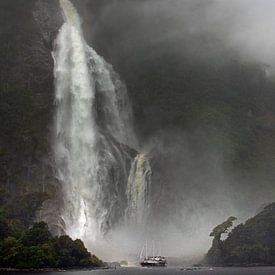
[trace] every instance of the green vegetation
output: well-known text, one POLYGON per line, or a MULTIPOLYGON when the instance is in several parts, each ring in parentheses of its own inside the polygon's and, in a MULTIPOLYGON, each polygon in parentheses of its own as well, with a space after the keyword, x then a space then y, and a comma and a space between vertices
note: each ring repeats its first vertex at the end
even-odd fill
POLYGON ((27 193, 27 194, 10 198, 5 194, 1 197, 0 206, 0 267, 5 268, 32 269, 30 268, 70 268, 74 267, 81 268, 89 268, 102 266, 102 262, 98 258, 87 251, 82 241, 78 239, 74 241, 68 236, 53 237, 50 232, 46 223, 42 222, 35 223, 35 217, 43 202, 50 197, 44 193, 27 193))
POLYGON ((275 203, 272 203, 264 208, 263 210, 254 217, 248 220, 243 224, 241 224, 236 227, 230 232, 225 240, 220 240, 220 232, 224 233, 228 231, 228 227, 233 225, 232 224, 233 219, 229 219, 224 223, 216 227, 211 234, 214 238, 212 246, 208 252, 205 259, 207 263, 214 265, 274 265, 275 263, 275 203))
POLYGON ((31 228, 27 229, 18 221, 8 220, 4 210, 0 208, 0 267, 24 269, 37 268, 70 268, 74 267, 81 268, 89 268, 102 266, 102 262, 94 255, 87 251, 82 241, 78 239, 74 241, 68 236, 53 237, 49 231, 47 224, 43 222, 35 223, 31 228))
POLYGON ((213 236, 215 239, 220 240, 222 234, 228 233, 229 228, 233 226, 233 222, 238 218, 231 216, 226 221, 219 225, 215 227, 211 233, 210 232, 210 236, 213 236))

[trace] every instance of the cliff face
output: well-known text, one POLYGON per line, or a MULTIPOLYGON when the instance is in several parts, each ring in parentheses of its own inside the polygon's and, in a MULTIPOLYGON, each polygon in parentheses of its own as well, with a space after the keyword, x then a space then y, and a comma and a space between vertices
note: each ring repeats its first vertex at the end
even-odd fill
POLYGON ((51 173, 51 165, 49 164, 50 152, 49 140, 53 109, 53 61, 51 57, 51 49, 39 27, 34 17, 34 13, 37 9, 35 1, 1 1, 1 23, 0 38, 1 42, 0 89, 1 96, 0 111, 1 115, 0 154, 1 187, 6 188, 13 194, 19 194, 31 190, 42 191, 42 186, 45 181, 50 181, 48 177, 51 173))
MULTIPOLYGON (((213 35, 184 32, 172 34, 174 19, 158 11, 154 14, 139 1, 79 1, 74 1, 83 16, 86 39, 94 45, 96 50, 112 64, 126 82, 134 110, 134 122, 142 148, 151 154, 153 173, 154 206, 156 211, 167 213, 166 217, 172 218, 171 211, 177 212, 177 217, 183 218, 191 213, 195 218, 197 209, 214 209, 226 208, 221 198, 232 191, 232 200, 227 203, 233 204, 242 212, 251 211, 254 207, 253 201, 259 192, 261 201, 269 200, 275 193, 273 185, 274 173, 274 152, 275 90, 274 80, 266 73, 267 69, 264 65, 242 60, 238 55, 213 35), (246 198, 240 202, 238 195, 241 190, 246 190, 246 198), (209 206, 209 197, 215 202, 209 206)), ((2 0, 0 12, 0 96, 0 186, 12 195, 36 191, 45 191, 53 195, 59 193, 58 184, 54 177, 55 171, 51 148, 51 130, 54 113, 54 97, 53 60, 51 54, 53 40, 62 22, 57 1, 19 0, 2 0)), ((117 185, 121 181, 125 182, 126 176, 117 171, 112 163, 117 185)), ((133 157, 136 152, 125 155, 123 161, 129 169, 129 156, 133 157)), ((182 231, 189 230, 177 219, 173 220, 182 231)), ((199 16, 205 4, 195 5, 199 16)))
MULTIPOLYGON (((54 46, 54 40, 63 21, 58 1, 29 1, 27 5, 14 1, 2 2, 2 22, 0 37, 2 50, 1 57, 4 62, 0 64, 0 73, 1 77, 0 90, 2 99, 0 104, 1 122, 0 147, 0 176, 1 187, 10 197, 11 202, 16 197, 26 198, 26 194, 48 193, 50 200, 45 201, 42 209, 37 217, 46 220, 54 233, 64 233, 65 226, 61 216, 63 206, 62 187, 56 176, 57 174, 55 160, 53 156, 52 137, 55 112, 54 91, 54 80, 52 51, 54 46)), ((105 233, 123 216, 127 201, 125 190, 132 161, 137 153, 134 149, 119 143, 103 126, 112 119, 109 115, 107 108, 106 100, 102 94, 96 94, 96 118, 98 125, 102 129, 97 146, 106 149, 100 150, 100 176, 105 179, 101 187, 104 195, 102 207, 109 209, 107 220, 102 229, 105 233), (113 201, 114 195, 119 200, 113 201)), ((121 90, 125 87, 116 78, 115 85, 121 85, 121 90)), ((38 204, 40 209, 43 199, 38 204)), ((119 104, 126 104, 124 101, 119 104)))

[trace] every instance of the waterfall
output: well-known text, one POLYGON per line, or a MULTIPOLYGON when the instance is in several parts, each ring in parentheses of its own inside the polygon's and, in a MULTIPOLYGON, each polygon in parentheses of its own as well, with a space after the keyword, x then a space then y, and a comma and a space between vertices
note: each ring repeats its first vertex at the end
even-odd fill
POLYGON ((149 205, 150 199, 150 194, 151 176, 152 172, 148 158, 145 154, 138 154, 132 164, 127 185, 126 194, 127 192, 128 207, 126 213, 126 220, 131 223, 146 223, 146 219, 148 215, 150 204, 149 205))
POLYGON ((135 136, 132 131, 131 110, 127 95, 126 87, 109 64, 90 47, 85 42, 81 27, 81 20, 76 10, 69 0, 60 0, 60 5, 63 12, 64 22, 56 39, 53 55, 55 63, 54 69, 55 79, 55 97, 56 109, 53 148, 57 171, 56 176, 61 186, 63 200, 61 214, 65 226, 64 231, 73 237, 94 240, 111 226, 111 223, 119 217, 123 211, 123 199, 125 195, 119 185, 128 178, 127 167, 134 155, 133 150, 129 148, 135 146, 135 136))

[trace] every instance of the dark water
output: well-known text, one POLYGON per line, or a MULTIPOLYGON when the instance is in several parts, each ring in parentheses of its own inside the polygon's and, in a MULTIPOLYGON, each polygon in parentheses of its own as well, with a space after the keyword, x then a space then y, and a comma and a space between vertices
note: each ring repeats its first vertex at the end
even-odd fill
POLYGON ((43 274, 50 275, 58 275, 62 274, 71 275, 142 275, 140 274, 155 275, 159 274, 168 275, 188 274, 213 275, 252 275, 256 274, 269 275, 275 275, 275 267, 258 267, 256 268, 213 268, 213 270, 208 270, 186 271, 180 270, 180 268, 123 268, 115 270, 105 270, 83 271, 77 271, 55 272, 47 272, 43 273, 31 272, 0 272, 1 275, 7 274, 12 275, 25 275, 29 274, 34 275, 39 275, 43 274))

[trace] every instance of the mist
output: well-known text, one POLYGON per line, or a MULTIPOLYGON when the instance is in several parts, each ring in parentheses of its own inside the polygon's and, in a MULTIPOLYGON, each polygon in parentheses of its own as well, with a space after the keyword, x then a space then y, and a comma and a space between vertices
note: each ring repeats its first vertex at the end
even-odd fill
POLYGON ((273 120, 275 112, 273 82, 275 32, 273 15, 275 11, 275 1, 246 0, 240 1, 188 0, 119 0, 113 1, 73 0, 82 18, 85 38, 90 45, 113 66, 127 85, 129 97, 133 108, 134 126, 138 139, 137 151, 148 155, 152 170, 151 200, 148 219, 143 223, 137 224, 117 223, 103 239, 87 245, 103 259, 116 260, 136 257, 146 240, 154 239, 160 242, 164 255, 172 257, 196 257, 205 254, 211 243, 210 233, 213 227, 222 222, 232 215, 238 218, 237 223, 242 222, 255 213, 261 205, 273 201, 275 190, 273 185, 274 167, 272 134, 275 128, 273 120), (272 117, 270 124, 265 118, 266 114, 272 117), (264 99, 267 93, 270 100, 264 99))
MULTIPOLYGON (((125 243, 124 251, 132 255, 147 238, 161 239, 163 249, 168 256, 184 257, 202 255, 206 252, 211 242, 209 235, 213 227, 231 215, 237 216, 240 223, 254 214, 259 205, 273 201, 275 190, 270 180, 274 172, 267 168, 269 177, 263 176, 267 162, 272 167, 272 163, 264 145, 260 148, 263 165, 257 174, 251 167, 245 172, 228 164, 237 155, 233 136, 240 130, 234 127, 245 128, 248 118, 240 125, 234 124, 234 118, 224 122, 222 115, 226 116, 225 105, 211 113, 204 105, 195 112, 188 98, 197 97, 199 103, 205 96, 204 89, 214 81, 201 74, 199 78, 203 85, 198 84, 189 76, 197 77, 195 67, 205 68, 204 72, 210 69, 215 77, 227 83, 238 80, 230 79, 231 73, 222 74, 233 64, 258 64, 263 70, 263 78, 271 82, 275 61, 273 51, 275 47, 275 33, 274 22, 275 4, 273 0, 190 1, 170 0, 122 1, 74 1, 82 14, 86 39, 112 64, 126 82, 134 110, 135 126, 140 142, 139 149, 151 157, 153 174, 151 217, 146 225, 140 225, 139 232, 146 231, 146 237, 126 227, 115 229, 110 238, 120 244, 125 243), (183 108, 185 115, 191 113, 191 119, 179 118, 177 113, 183 108), (174 109, 174 102, 169 99, 169 95, 179 101, 178 111, 174 109), (165 103, 160 102, 164 93, 167 97, 165 103), (191 88, 182 80, 191 81, 191 88), (180 97, 184 97, 188 93, 186 101, 181 101, 180 97), (143 80, 147 77, 154 79, 149 81, 143 80), (212 118, 208 120, 209 112, 212 118)), ((251 107, 248 107, 241 116, 249 118, 251 107)), ((274 105, 270 104, 269 111, 274 113, 274 105)), ((229 88, 226 96, 231 97, 229 88)), ((246 143, 244 134, 242 142, 246 143)), ((115 242, 111 242, 115 248, 115 242)))
POLYGON ((203 1, 184 1, 180 0, 160 1, 151 0, 147 1, 105 1, 99 2, 90 0, 84 2, 76 1, 85 16, 84 24, 88 38, 102 47, 101 51, 106 50, 109 56, 115 60, 132 58, 130 56, 146 49, 145 58, 153 54, 154 56, 164 51, 175 51, 179 54, 185 55, 188 50, 193 53, 193 58, 205 56, 212 56, 213 52, 234 51, 242 56, 272 65, 274 59, 272 52, 274 45, 273 17, 275 5, 272 0, 217 1, 213 0, 203 1), (197 43, 204 40, 203 44, 197 43))

